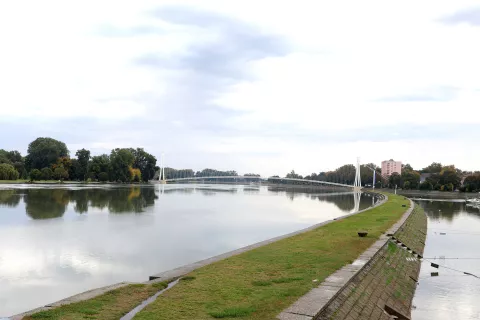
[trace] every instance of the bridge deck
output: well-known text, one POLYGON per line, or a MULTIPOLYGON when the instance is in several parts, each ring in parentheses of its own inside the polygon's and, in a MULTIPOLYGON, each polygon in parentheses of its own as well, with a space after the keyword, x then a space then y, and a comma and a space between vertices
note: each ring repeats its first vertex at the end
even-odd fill
POLYGON ((242 176, 209 176, 205 177, 197 177, 175 178, 171 178, 162 181, 168 182, 191 181, 198 181, 212 179, 216 179, 220 180, 220 179, 249 180, 259 180, 266 181, 270 180, 285 181, 308 183, 316 184, 329 185, 341 187, 354 188, 354 186, 345 184, 324 181, 312 180, 293 178, 268 177, 242 176))

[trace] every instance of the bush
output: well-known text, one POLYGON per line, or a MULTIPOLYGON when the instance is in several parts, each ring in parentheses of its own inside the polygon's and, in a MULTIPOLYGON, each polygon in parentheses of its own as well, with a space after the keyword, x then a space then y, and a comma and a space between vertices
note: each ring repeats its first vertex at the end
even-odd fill
POLYGON ((19 178, 19 174, 17 170, 11 165, 9 164, 3 163, 1 164, 0 165, 0 180, 16 180, 19 178))
POLYGON ((67 171, 64 168, 58 167, 53 171, 53 176, 55 179, 62 180, 69 178, 67 177, 69 176, 67 171))
POLYGON ((41 179, 42 178, 42 174, 40 170, 36 169, 34 169, 30 171, 30 180, 33 181, 37 181, 41 179))
POLYGON ((99 172, 98 179, 99 181, 104 182, 108 181, 108 174, 105 172, 101 172, 100 174, 99 172))
POLYGON ((41 178, 44 180, 50 180, 52 178, 53 172, 50 168, 46 167, 42 169, 41 170, 41 178))
POLYGON ((140 182, 141 178, 141 171, 137 168, 131 168, 130 166, 129 170, 130 174, 130 181, 136 182, 140 182))
POLYGON ((421 191, 422 190, 426 190, 430 191, 433 190, 433 186, 429 181, 425 181, 421 183, 419 187, 421 191))

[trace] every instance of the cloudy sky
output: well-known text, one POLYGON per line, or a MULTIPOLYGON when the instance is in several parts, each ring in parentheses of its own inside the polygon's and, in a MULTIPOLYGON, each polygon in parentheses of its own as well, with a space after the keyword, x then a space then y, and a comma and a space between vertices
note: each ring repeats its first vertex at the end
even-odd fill
POLYGON ((84 146, 94 154, 107 153, 114 147, 143 147, 158 157, 165 151, 167 164, 172 167, 234 169, 242 173, 283 174, 292 169, 304 174, 332 169, 361 157, 362 162, 379 162, 391 158, 410 163, 418 169, 434 161, 456 165, 465 170, 480 169, 480 4, 476 1, 303 1, 231 1, 213 0, 191 1, 0 1, 0 148, 26 151, 29 142, 39 136, 48 136, 64 141, 73 153, 84 146))

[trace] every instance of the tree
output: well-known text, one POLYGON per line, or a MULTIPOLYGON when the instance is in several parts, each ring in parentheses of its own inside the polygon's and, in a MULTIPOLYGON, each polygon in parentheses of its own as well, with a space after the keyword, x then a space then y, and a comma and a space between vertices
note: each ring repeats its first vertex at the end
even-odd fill
POLYGON ((302 179, 302 176, 294 172, 296 171, 292 170, 291 172, 286 175, 286 178, 295 179, 302 179))
POLYGON ((100 174, 99 172, 98 179, 99 181, 104 182, 108 181, 108 174, 105 172, 101 172, 100 174))
POLYGON ((374 163, 369 163, 365 165, 361 165, 360 168, 361 181, 364 185, 366 184, 373 185, 373 170, 377 171, 376 172, 376 182, 380 180, 381 178, 381 168, 377 167, 374 163))
POLYGON ((395 188, 395 186, 402 186, 402 179, 400 175, 397 173, 395 172, 391 174, 389 178, 389 184, 391 188, 395 188))
MULTIPOLYGON (((111 165, 109 156, 107 154, 103 154, 99 156, 93 156, 89 164, 89 173, 94 174, 92 175, 88 175, 93 179, 99 178, 99 174, 103 172, 103 173, 107 173, 111 171, 111 165)), ((107 179, 108 181, 108 176, 107 179)))
POLYGON ((0 150, 0 163, 4 163, 12 165, 18 172, 20 177, 26 177, 25 163, 24 159, 19 152, 15 150, 13 151, 8 151, 1 149, 0 150))
MULTIPOLYGON (((334 171, 333 171, 325 173, 326 177, 325 181, 339 183, 349 184, 353 184, 354 183, 356 170, 355 166, 351 164, 350 164, 339 167, 334 171)), ((319 174, 322 175, 322 173, 319 174)))
POLYGON ((58 167, 54 169, 53 174, 53 178, 54 178, 58 180, 62 180, 68 179, 69 175, 68 176, 68 171, 62 167, 58 167))
POLYGON ((8 152, 6 150, 2 149, 0 149, 0 163, 12 164, 11 163, 11 162, 7 155, 8 155, 8 152))
POLYGON ((75 158, 69 160, 71 160, 71 166, 68 171, 70 181, 71 180, 79 180, 83 181, 84 177, 84 175, 80 172, 78 172, 82 170, 79 167, 79 163, 77 159, 75 158))
POLYGON ((401 178, 404 185, 407 181, 410 189, 417 189, 419 185, 420 181, 420 173, 417 172, 412 169, 407 168, 407 166, 405 166, 404 170, 402 170, 401 178))
POLYGON ((455 189, 454 185, 451 183, 449 183, 444 186, 445 191, 454 191, 455 189))
POLYGON ((429 191, 433 190, 433 186, 432 183, 426 180, 422 182, 419 187, 421 189, 419 190, 424 190, 429 191))
POLYGON ((476 173, 466 177, 464 181, 463 187, 461 190, 461 191, 468 192, 475 192, 480 191, 480 173, 476 173))
POLYGON ((445 189, 449 189, 451 183, 453 187, 452 191, 459 187, 461 181, 461 177, 458 172, 454 165, 449 165, 451 166, 444 166, 440 172, 439 175, 439 179, 438 183, 442 185, 448 185, 448 188, 443 188, 445 189))
POLYGON ((433 163, 426 167, 421 170, 422 173, 440 173, 440 172, 442 169, 442 164, 440 163, 433 162, 433 163))
POLYGON ((75 172, 78 178, 82 180, 86 180, 87 170, 88 172, 88 166, 90 158, 90 151, 85 149, 81 149, 76 152, 77 162, 77 164, 75 172))
POLYGON ((142 178, 142 175, 140 169, 136 168, 131 168, 130 166, 129 170, 130 174, 130 181, 136 182, 140 182, 142 178))
POLYGON ((30 180, 33 181, 37 181, 41 179, 42 178, 42 174, 40 170, 36 169, 32 169, 30 172, 30 180))
POLYGON ((41 178, 44 180, 50 180, 52 178, 53 172, 50 168, 46 167, 41 170, 41 178))
POLYGON ((1 163, 3 164, 0 164, 0 180, 16 180, 19 178, 19 174, 17 170, 10 164, 5 163, 1 163))
POLYGON ((115 148, 117 149, 112 150, 110 157, 111 167, 111 173, 110 175, 113 180, 117 181, 126 182, 130 181, 130 170, 129 170, 132 166, 135 160, 134 156, 129 149, 115 148))
POLYGON ((72 167, 72 159, 71 159, 68 157, 61 157, 57 159, 56 163, 53 164, 52 167, 53 170, 57 168, 62 168, 66 170, 68 172, 72 167))
POLYGON ((152 180, 155 174, 155 168, 157 160, 154 156, 148 153, 142 148, 138 148, 136 149, 130 149, 130 152, 133 154, 134 158, 133 168, 139 169, 141 173, 141 180, 145 182, 152 180))
POLYGON ((407 190, 411 188, 410 182, 409 181, 405 181, 403 185, 403 188, 407 190))
POLYGON ((50 138, 38 138, 30 143, 28 147, 27 154, 25 161, 26 166, 28 170, 35 169, 40 169, 45 167, 49 167, 56 163, 57 159, 63 157, 68 157, 69 152, 66 146, 63 142, 50 138))

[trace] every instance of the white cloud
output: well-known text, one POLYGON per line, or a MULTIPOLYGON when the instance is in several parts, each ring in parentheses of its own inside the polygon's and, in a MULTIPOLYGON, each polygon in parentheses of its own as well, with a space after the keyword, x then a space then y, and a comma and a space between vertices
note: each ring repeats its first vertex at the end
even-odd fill
MULTIPOLYGON (((474 169, 480 155, 470 147, 480 136, 480 132, 469 132, 460 140, 459 130, 470 130, 480 123, 480 87, 478 83, 480 47, 478 40, 480 27, 465 23, 447 25, 440 20, 454 12, 478 5, 473 1, 408 1, 396 4, 379 1, 341 1, 337 2, 299 1, 257 1, 187 1, 91 2, 65 3, 60 1, 28 2, 28 11, 25 3, 0 3, 0 37, 3 41, 0 53, 0 121, 12 124, 48 122, 54 129, 59 121, 83 119, 118 125, 105 128, 95 127, 95 136, 84 137, 84 145, 102 152, 125 143, 153 146, 152 153, 166 152, 173 163, 198 169, 220 164, 239 171, 261 171, 266 174, 281 174, 292 167, 306 173, 334 168, 346 162, 353 162, 357 155, 375 162, 394 157, 421 167, 432 161, 454 162, 463 168, 474 169), (240 28, 227 31, 217 26, 184 24, 154 16, 155 9, 166 5, 194 9, 198 16, 205 12, 250 26, 259 34, 277 36, 287 47, 285 51, 246 59, 229 60, 229 55, 217 56, 226 60, 207 61, 209 56, 186 62, 178 59, 195 58, 197 48, 208 48, 201 54, 229 48, 238 33, 246 32, 240 28), (454 131, 454 138, 428 136, 433 127, 454 131), (161 62, 158 66, 140 66, 134 61, 150 55, 161 62), (406 135, 411 125, 426 134, 406 135), (189 161, 180 146, 197 153, 189 161), (219 109, 213 116, 205 106, 212 103, 219 109), (391 133, 387 141, 381 134, 383 129, 391 133), (127 128, 132 128, 129 138, 125 139, 127 128), (371 136, 378 131, 380 142, 371 136)), ((54 132, 59 139, 72 134, 38 126, 43 136, 54 132)), ((25 145, 36 137, 30 134, 17 141, 25 145)), ((78 136, 75 142, 65 141, 72 146, 83 145, 78 136)), ((252 40, 251 51, 260 44, 252 40)))

